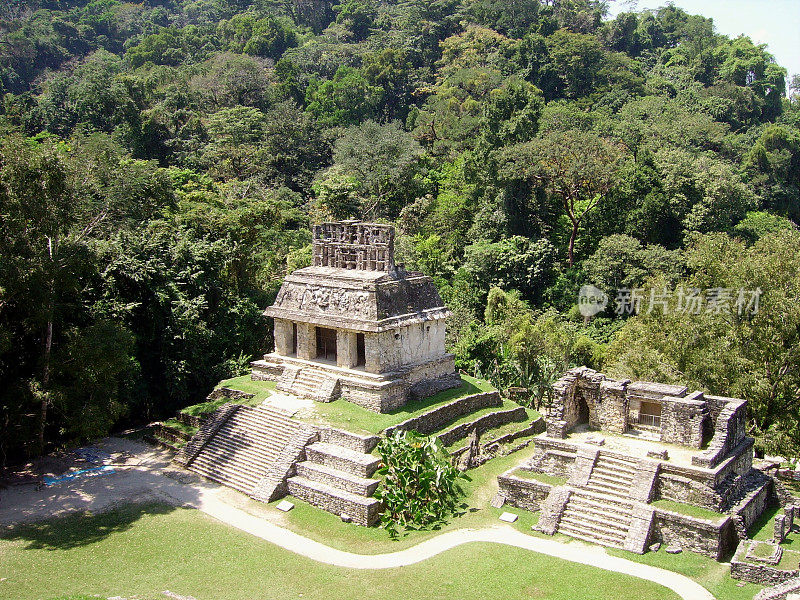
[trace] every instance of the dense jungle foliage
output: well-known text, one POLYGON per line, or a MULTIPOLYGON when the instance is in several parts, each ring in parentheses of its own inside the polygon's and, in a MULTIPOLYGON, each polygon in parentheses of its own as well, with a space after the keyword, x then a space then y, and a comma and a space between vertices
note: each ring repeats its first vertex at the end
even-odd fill
POLYGON ((525 386, 535 407, 547 402, 549 386, 567 367, 584 364, 613 375, 682 383, 722 395, 747 397, 751 404, 751 430, 762 450, 798 454, 800 391, 800 101, 786 97, 787 75, 764 46, 716 34, 711 20, 670 7, 608 19, 602 0, 8 0, 0 9, 0 464, 164 416, 201 398, 217 380, 244 372, 249 359, 271 347, 269 324, 261 312, 273 299, 285 273, 310 262, 310 223, 350 217, 396 224, 399 261, 434 278, 453 313, 448 342, 462 370, 491 378, 498 386, 525 386), (666 304, 634 314, 614 312, 619 288, 637 289, 647 301, 656 290, 727 290, 726 307, 708 300, 697 312, 666 304), (578 292, 591 283, 610 296, 606 310, 588 319, 577 310, 578 292), (761 290, 759 310, 737 311, 739 290, 761 290))

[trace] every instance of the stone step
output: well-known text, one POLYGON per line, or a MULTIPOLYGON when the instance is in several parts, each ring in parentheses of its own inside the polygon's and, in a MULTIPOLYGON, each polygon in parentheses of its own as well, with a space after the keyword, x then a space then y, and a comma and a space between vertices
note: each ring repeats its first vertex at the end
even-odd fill
POLYGON ((310 480, 324 483, 338 489, 341 489, 360 496, 368 497, 372 495, 381 481, 377 479, 364 478, 327 466, 307 461, 297 463, 297 474, 310 480))
POLYGON ((321 429, 319 436, 321 442, 329 443, 347 448, 354 451, 369 454, 377 445, 380 441, 380 437, 375 435, 363 435, 343 430, 331 428, 321 429))
POLYGON ((617 536, 608 536, 580 527, 576 527, 570 524, 559 524, 558 532, 563 533, 571 537, 598 544, 610 547, 622 548, 624 544, 624 539, 621 539, 617 536))
POLYGON ((630 497, 630 490, 627 488, 620 489, 619 487, 609 485, 591 480, 582 488, 584 489, 606 495, 613 496, 624 499, 630 497))
POLYGON ((590 507, 602 511, 618 515, 625 518, 629 518, 633 509, 633 505, 618 498, 605 496, 589 495, 582 489, 580 493, 573 492, 570 498, 570 503, 590 507))
POLYGON ((325 381, 330 375, 311 369, 302 369, 295 380, 295 384, 307 385, 309 386, 318 385, 325 381))
POLYGON ((192 465, 192 471, 242 492, 248 494, 252 493, 259 480, 257 476, 234 469, 222 468, 213 463, 197 462, 192 465))
POLYGON ((628 527, 613 524, 598 522, 597 520, 585 518, 585 516, 572 513, 567 509, 562 517, 560 522, 568 525, 576 529, 582 529, 607 538, 615 538, 623 542, 627 536, 628 527))
POLYGON ((606 455, 601 453, 598 457, 596 462, 596 466, 605 466, 613 469, 622 470, 635 474, 638 470, 638 462, 634 459, 629 459, 606 455))
POLYGON ((241 419, 232 419, 221 428, 221 430, 227 429, 230 430, 235 429, 250 437, 273 437, 277 434, 286 435, 293 435, 299 428, 295 426, 287 426, 274 419, 273 417, 263 417, 265 418, 241 419))
POLYGON ((591 522, 609 527, 627 530, 630 525, 630 517, 624 518, 618 515, 610 514, 594 509, 587 509, 587 507, 581 506, 568 506, 564 514, 569 515, 579 521, 584 521, 591 522))
POLYGON ((227 471, 247 473, 260 473, 266 471, 272 462, 261 457, 247 456, 240 454, 234 457, 220 449, 212 448, 207 451, 202 452, 190 463, 190 468, 206 465, 210 468, 227 471))
POLYGON ((295 497, 336 515, 348 515, 356 523, 360 525, 369 526, 377 521, 381 508, 381 504, 377 499, 364 497, 339 489, 318 481, 313 481, 301 476, 295 476, 287 480, 289 493, 295 497))
POLYGON ((248 448, 243 448, 239 446, 231 446, 227 440, 222 438, 208 445, 195 459, 193 463, 202 457, 206 457, 224 464, 231 464, 236 463, 244 467, 251 467, 255 469, 263 468, 273 462, 278 453, 277 449, 260 449, 263 451, 254 451, 248 448))
POLYGON ((261 478, 266 470, 258 467, 242 468, 236 465, 227 464, 217 461, 214 457, 204 456, 192 463, 192 469, 198 471, 202 470, 215 473, 221 476, 226 475, 236 479, 240 479, 254 484, 261 478))
POLYGON ((610 478, 602 474, 596 475, 593 472, 589 480, 589 484, 596 483, 612 489, 616 489, 628 493, 632 487, 632 482, 620 481, 617 479, 610 478))
POLYGON ((272 446, 276 448, 281 448, 286 438, 290 437, 290 433, 281 431, 276 428, 252 429, 248 429, 247 425, 239 423, 229 427, 222 427, 215 437, 226 442, 229 446, 246 448, 256 445, 272 446))
POLYGON ((580 503, 576 503, 571 501, 568 507, 569 510, 586 517, 600 522, 619 525, 627 527, 630 524, 631 518, 630 514, 622 514, 613 509, 610 510, 606 507, 601 507, 580 503))
POLYGON ((188 465, 189 469, 247 494, 252 494, 259 484, 269 472, 284 449, 301 427, 299 423, 290 420, 288 414, 270 407, 248 407, 242 406, 228 419, 193 460, 188 465))
POLYGON ((249 483, 242 483, 238 480, 234 479, 227 475, 219 475, 213 472, 206 472, 199 470, 195 470, 194 472, 206 478, 217 482, 249 496, 255 488, 249 483))
POLYGON ((341 470, 351 474, 366 478, 370 477, 377 469, 380 463, 380 458, 354 451, 344 447, 324 442, 317 442, 306 447, 306 455, 308 461, 341 470))
POLYGON ((269 413, 259 414, 249 414, 249 410, 244 412, 240 409, 239 413, 243 413, 239 416, 235 415, 222 427, 236 427, 245 426, 244 431, 265 432, 270 433, 275 430, 288 432, 297 430, 297 425, 285 423, 280 417, 269 413))
POLYGON ((635 475, 630 473, 602 466, 595 466, 592 471, 592 476, 599 475, 609 479, 616 480, 622 483, 630 483, 634 481, 635 475))

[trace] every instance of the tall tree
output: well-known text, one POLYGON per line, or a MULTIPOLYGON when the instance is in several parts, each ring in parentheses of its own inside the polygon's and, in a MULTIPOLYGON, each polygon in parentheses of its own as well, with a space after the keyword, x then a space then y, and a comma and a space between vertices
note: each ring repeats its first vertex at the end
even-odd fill
POLYGON ((591 131, 568 130, 549 132, 531 142, 510 147, 503 154, 503 164, 500 175, 507 180, 525 178, 560 199, 563 210, 570 223, 570 230, 568 246, 568 265, 573 267, 575 242, 582 223, 586 217, 620 181, 622 170, 629 157, 626 147, 618 142, 603 137, 591 131))

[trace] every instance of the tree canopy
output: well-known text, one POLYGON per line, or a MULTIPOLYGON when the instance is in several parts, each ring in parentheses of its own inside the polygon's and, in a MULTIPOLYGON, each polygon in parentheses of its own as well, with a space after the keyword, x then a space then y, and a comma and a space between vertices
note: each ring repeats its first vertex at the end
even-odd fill
POLYGON ((433 277, 453 314, 446 340, 461 369, 529 390, 531 404, 546 403, 548 386, 564 369, 581 363, 625 376, 680 381, 712 393, 741 395, 752 403, 751 429, 761 449, 798 440, 797 235, 800 201, 800 81, 777 64, 765 45, 717 34, 712 21, 674 6, 608 17, 602 0, 343 0, 172 0, 166 3, 119 0, 28 0, 0 5, 0 380, 0 464, 165 416, 202 396, 220 379, 244 372, 249 359, 271 347, 270 323, 260 312, 271 302, 287 272, 308 260, 311 224, 330 218, 372 219, 396 224, 398 261, 433 277), (579 288, 591 282, 613 298, 619 289, 760 289, 762 303, 757 314, 615 313, 612 306, 588 320, 576 308, 579 288))

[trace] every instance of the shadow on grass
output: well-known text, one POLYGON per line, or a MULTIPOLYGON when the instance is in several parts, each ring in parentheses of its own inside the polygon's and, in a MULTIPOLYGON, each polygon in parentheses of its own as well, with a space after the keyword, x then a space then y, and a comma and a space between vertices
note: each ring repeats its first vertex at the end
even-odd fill
POLYGON ((85 546, 101 541, 110 535, 130 529, 142 516, 167 514, 178 508, 169 504, 148 502, 125 505, 108 512, 95 515, 87 512, 82 512, 35 522, 8 526, 0 531, 0 540, 21 541, 27 542, 26 549, 62 550, 85 546))
POLYGON ((748 535, 751 539, 755 539, 761 541, 765 541, 772 538, 774 533, 773 524, 774 517, 782 510, 779 506, 766 508, 757 520, 755 520, 748 530, 748 535))

